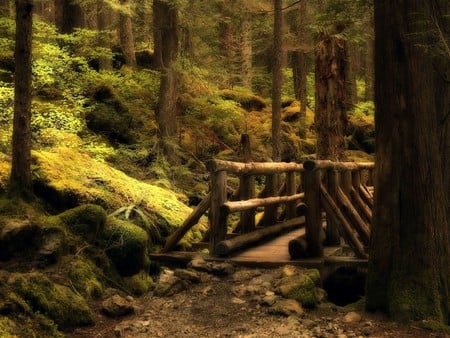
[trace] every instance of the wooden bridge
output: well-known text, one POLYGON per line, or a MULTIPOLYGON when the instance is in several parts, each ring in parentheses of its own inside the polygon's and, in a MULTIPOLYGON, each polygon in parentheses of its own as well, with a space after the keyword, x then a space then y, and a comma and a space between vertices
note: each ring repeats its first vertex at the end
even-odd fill
POLYGON ((178 230, 169 237, 161 253, 153 255, 153 258, 170 257, 191 257, 189 253, 173 252, 176 245, 191 227, 197 223, 202 215, 208 214, 209 222, 208 241, 203 244, 209 248, 209 259, 225 259, 239 263, 253 265, 261 265, 296 264, 306 266, 319 266, 327 263, 350 264, 363 264, 367 261, 373 203, 372 179, 374 163, 334 162, 325 160, 307 161, 303 163, 261 163, 253 162, 247 163, 213 160, 206 164, 210 174, 210 191, 178 230), (229 188, 232 180, 240 182, 235 190, 229 188), (232 226, 231 217, 236 221, 232 226))

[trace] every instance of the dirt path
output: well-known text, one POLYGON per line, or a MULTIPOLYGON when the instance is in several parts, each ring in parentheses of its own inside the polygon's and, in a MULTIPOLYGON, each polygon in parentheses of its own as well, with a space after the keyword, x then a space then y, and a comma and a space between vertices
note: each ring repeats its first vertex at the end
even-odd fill
POLYGON ((270 304, 270 299, 275 296, 268 286, 280 275, 278 270, 239 269, 230 275, 220 277, 205 273, 199 273, 200 279, 193 283, 187 283, 185 289, 170 296, 158 297, 152 293, 133 300, 134 313, 119 319, 111 319, 100 313, 101 301, 96 304, 97 322, 94 327, 79 329, 67 335, 68 338, 123 337, 141 338, 146 337, 243 337, 247 338, 272 337, 336 337, 340 338, 353 337, 449 337, 444 334, 429 331, 410 326, 403 326, 388 322, 382 317, 366 314, 355 306, 339 307, 331 303, 323 302, 315 309, 289 308, 287 303, 284 315, 270 304))

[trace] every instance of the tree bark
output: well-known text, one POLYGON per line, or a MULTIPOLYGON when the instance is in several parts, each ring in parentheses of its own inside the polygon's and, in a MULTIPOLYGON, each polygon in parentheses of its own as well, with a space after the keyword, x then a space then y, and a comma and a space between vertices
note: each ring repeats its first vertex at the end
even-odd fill
POLYGON ((272 160, 278 163, 281 159, 281 144, 280 140, 281 130, 281 97, 282 75, 282 7, 281 0, 274 0, 274 11, 273 34, 273 56, 272 79, 272 154, 272 160))
POLYGON ((241 46, 242 68, 242 86, 251 90, 252 88, 252 60, 253 54, 252 50, 251 27, 251 15, 249 11, 246 11, 243 15, 241 26, 242 35, 241 36, 241 46))
MULTIPOLYGON (((97 16, 98 38, 98 46, 110 51, 111 49, 111 36, 110 32, 112 24, 112 10, 109 4, 102 0, 98 0, 97 9, 97 16)), ((99 71, 107 71, 112 70, 112 57, 106 54, 99 56, 99 71)))
POLYGON ((179 49, 178 36, 178 11, 177 7, 161 0, 155 0, 153 3, 153 10, 154 14, 153 18, 155 49, 155 60, 157 68, 161 71, 159 98, 156 110, 156 118, 158 127, 160 147, 163 153, 172 164, 178 161, 174 151, 178 131, 177 110, 176 106, 178 97, 178 73, 174 66, 177 59, 179 49))
POLYGON ((76 3, 72 0, 55 0, 54 4, 55 4, 56 23, 59 31, 65 34, 69 34, 73 32, 75 28, 80 28, 85 27, 85 19, 83 11, 80 5, 76 3))
POLYGON ((317 137, 317 146, 316 155, 317 159, 328 159, 336 161, 340 161, 345 160, 344 149, 345 151, 345 131, 347 127, 345 72, 346 74, 345 48, 345 41, 332 36, 322 35, 322 36, 316 48, 316 71, 315 76, 316 80, 315 119, 315 125, 317 137))
POLYGON ((123 55, 125 60, 125 64, 132 68, 136 68, 136 61, 134 41, 132 26, 130 0, 120 0, 122 7, 121 11, 119 15, 119 34, 121 47, 123 55))
POLYGON ((12 12, 11 7, 10 0, 0 0, 0 17, 12 17, 12 12))
POLYGON ((12 163, 9 186, 9 192, 11 196, 17 196, 26 199, 31 199, 33 195, 32 190, 31 163, 31 92, 32 70, 32 24, 33 0, 16 0, 16 27, 15 62, 16 66, 15 71, 15 87, 14 110, 12 148, 12 163))
POLYGON ((433 64, 433 53, 422 47, 432 45, 425 32, 430 32, 430 20, 417 19, 417 12, 429 17, 432 3, 444 3, 445 1, 400 0, 396 1, 381 0, 375 2, 375 70, 376 136, 377 150, 376 154, 375 203, 370 253, 366 306, 370 311, 384 311, 394 319, 403 321, 432 319, 444 323, 449 323, 449 245, 446 209, 447 197, 444 191, 441 157, 438 140, 439 135, 436 93, 436 70, 433 64))

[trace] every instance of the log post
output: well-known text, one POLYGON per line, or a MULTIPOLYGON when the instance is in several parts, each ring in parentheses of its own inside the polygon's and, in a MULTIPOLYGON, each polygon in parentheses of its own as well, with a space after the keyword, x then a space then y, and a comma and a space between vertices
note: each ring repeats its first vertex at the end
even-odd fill
POLYGON ((227 226, 226 221, 227 215, 225 215, 222 209, 222 205, 226 202, 227 198, 226 192, 227 172, 222 170, 221 171, 211 172, 211 196, 209 217, 210 223, 210 237, 209 250, 211 255, 214 255, 216 246, 220 241, 224 240, 227 232, 227 226))
MULTIPOLYGON (((336 218, 327 215, 326 238, 326 245, 339 245, 340 243, 339 224, 336 224, 336 218)), ((335 169, 330 169, 327 171, 328 183, 328 190, 331 197, 336 201, 337 195, 337 191, 339 187, 339 172, 335 169)))
MULTIPOLYGON (((265 180, 264 197, 269 197, 273 196, 273 197, 277 196, 278 192, 278 179, 279 175, 275 174, 266 175, 265 180)), ((273 225, 277 223, 277 215, 278 205, 269 205, 264 208, 264 213, 263 217, 260 222, 260 225, 264 226, 268 226, 273 225)))
MULTIPOLYGON (((286 174, 286 179, 285 183, 286 187, 286 195, 291 196, 291 195, 295 195, 297 190, 296 183, 296 177, 295 172, 289 172, 287 173, 286 174)), ((286 205, 286 219, 290 219, 296 217, 296 202, 294 201, 292 202, 288 202, 286 205)))
MULTIPOLYGON (((247 200, 253 198, 255 193, 254 180, 254 175, 247 175, 243 174, 245 175, 240 176, 240 195, 239 200, 247 200)), ((240 229, 241 233, 249 233, 255 229, 255 209, 248 210, 240 212, 240 220, 237 228, 240 229)), ((241 150, 243 158, 244 163, 248 163, 251 162, 251 156, 250 139, 248 134, 241 134, 241 150)))
POLYGON ((305 169, 304 176, 304 182, 305 196, 304 200, 307 206, 306 215, 306 235, 307 245, 310 257, 323 257, 323 247, 320 239, 322 228, 322 217, 320 198, 320 193, 321 175, 320 170, 314 167, 314 165, 308 166, 303 165, 305 169))

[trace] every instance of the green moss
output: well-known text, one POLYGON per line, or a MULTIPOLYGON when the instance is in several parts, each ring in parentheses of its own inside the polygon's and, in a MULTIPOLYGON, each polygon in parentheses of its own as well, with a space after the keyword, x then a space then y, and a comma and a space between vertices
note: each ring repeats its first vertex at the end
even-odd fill
POLYGON ((153 284, 153 280, 151 276, 145 271, 140 271, 140 272, 134 275, 129 277, 125 277, 124 280, 125 285, 129 291, 138 296, 142 295, 148 292, 153 284))
POLYGON ((14 338, 18 337, 15 333, 17 332, 17 328, 16 323, 7 317, 1 316, 0 317, 0 337, 5 338, 14 338))
POLYGON ((72 232, 83 237, 91 243, 99 233, 103 230, 107 215, 105 210, 101 206, 90 204, 86 204, 75 208, 70 209, 58 215, 58 216, 68 227, 72 232))
POLYGON ((315 284, 311 278, 306 274, 301 274, 288 277, 283 281, 284 285, 281 291, 284 297, 297 300, 303 307, 308 308, 313 308, 317 305, 318 301, 315 284))
POLYGON ((304 272, 313 282, 316 286, 320 285, 321 279, 320 273, 318 269, 309 269, 304 272))
POLYGON ((232 89, 234 90, 228 89, 222 90, 220 93, 221 97, 226 100, 232 100, 238 102, 245 110, 250 111, 260 111, 266 107, 266 103, 264 99, 258 96, 243 88, 232 89))
POLYGON ((114 263, 121 275, 126 276, 130 276, 135 274, 139 271, 144 268, 148 250, 147 246, 148 242, 148 235, 144 230, 130 222, 117 219, 113 217, 108 217, 104 232, 102 235, 102 244, 108 256, 114 263))
POLYGON ((69 264, 68 276, 75 289, 84 296, 88 298, 98 299, 102 296, 103 292, 103 285, 98 277, 100 274, 100 270, 90 261, 75 257, 74 259, 70 260, 65 264, 69 264))
POLYGON ((33 272, 21 274, 17 273, 11 275, 8 282, 17 294, 21 296, 30 306, 35 312, 39 312, 50 318, 62 329, 68 329, 79 326, 88 325, 93 324, 93 315, 86 302, 82 297, 76 294, 69 288, 65 286, 53 283, 42 273, 33 272))

